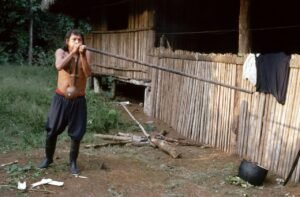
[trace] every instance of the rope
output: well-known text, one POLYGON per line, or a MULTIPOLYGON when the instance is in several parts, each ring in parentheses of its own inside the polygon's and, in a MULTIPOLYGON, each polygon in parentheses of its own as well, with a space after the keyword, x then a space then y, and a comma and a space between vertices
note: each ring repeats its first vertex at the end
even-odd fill
POLYGON ((152 68, 168 72, 183 76, 198 80, 213 84, 225 87, 247 93, 252 94, 253 92, 248 90, 233 86, 222 83, 207 79, 199 77, 195 75, 187 74, 181 71, 176 70, 172 69, 165 68, 161 66, 153 64, 148 63, 134 59, 129 58, 127 57, 121 56, 107 52, 101 51, 93 48, 87 47, 86 50, 100 54, 113 57, 119 59, 126 60, 126 61, 142 65, 152 68))

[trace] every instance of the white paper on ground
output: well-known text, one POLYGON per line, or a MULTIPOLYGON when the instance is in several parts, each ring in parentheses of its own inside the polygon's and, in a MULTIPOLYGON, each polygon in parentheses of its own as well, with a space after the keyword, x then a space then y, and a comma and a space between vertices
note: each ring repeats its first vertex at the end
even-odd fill
POLYGON ((31 185, 32 187, 33 188, 37 186, 47 184, 53 180, 51 179, 42 179, 42 180, 31 185))
POLYGON ((26 188, 26 182, 18 182, 18 184, 17 189, 21 190, 25 190, 26 188))
POLYGON ((77 178, 84 178, 85 179, 89 177, 78 175, 73 175, 77 178))
POLYGON ((56 181, 53 180, 47 184, 57 186, 63 186, 64 184, 64 182, 56 181))

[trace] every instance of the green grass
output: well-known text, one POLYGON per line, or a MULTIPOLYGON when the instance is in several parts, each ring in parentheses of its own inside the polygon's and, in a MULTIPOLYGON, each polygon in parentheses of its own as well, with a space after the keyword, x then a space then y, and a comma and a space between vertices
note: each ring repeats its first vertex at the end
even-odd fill
MULTIPOLYGON (((45 135, 44 126, 50 104, 56 85, 56 72, 54 67, 44 67, 22 66, 6 65, 0 67, 0 140, 0 152, 5 152, 13 150, 24 150, 43 146, 43 142, 45 135)), ((94 133, 106 133, 118 130, 128 131, 136 129, 133 123, 123 121, 120 117, 120 113, 116 110, 114 105, 108 100, 88 90, 87 95, 88 114, 87 135, 91 135, 94 133)), ((92 138, 87 136, 87 140, 92 138)))

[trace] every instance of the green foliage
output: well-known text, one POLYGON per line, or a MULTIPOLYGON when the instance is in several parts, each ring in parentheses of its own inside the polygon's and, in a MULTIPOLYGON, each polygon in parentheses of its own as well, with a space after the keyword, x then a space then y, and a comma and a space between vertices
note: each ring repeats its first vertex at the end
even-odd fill
POLYGON ((118 131, 127 132, 139 131, 140 129, 137 124, 136 124, 132 121, 124 120, 126 119, 122 118, 121 114, 116 108, 116 103, 111 102, 111 99, 110 99, 105 96, 101 96, 91 92, 87 92, 88 118, 87 127, 89 131, 99 133, 113 133, 118 131))
POLYGON ((18 149, 22 149, 28 147, 35 147, 41 144, 41 134, 43 134, 43 127, 49 105, 51 100, 51 96, 55 86, 55 81, 54 68, 44 67, 34 67, 22 66, 24 67, 16 66, 0 66, 0 124, 0 135, 5 137, 0 138, 0 149, 2 151, 13 148, 18 149))
MULTIPOLYGON (((0 16, 1 20, 0 37, 0 44, 4 49, 5 52, 9 54, 9 61, 13 60, 14 62, 23 63, 23 58, 26 54, 26 41, 27 39, 23 40, 27 36, 28 28, 26 22, 28 19, 28 14, 25 14, 28 12, 27 7, 28 2, 25 0, 15 0, 17 1, 2 0, 0 3, 1 9, 0 16)), ((5 60, 0 60, 2 62, 5 60)))
MULTIPOLYGON (((32 4, 27 0, 1 0, 0 5, 1 9, 0 16, 0 63, 12 62, 18 64, 23 64, 27 61, 29 42, 29 29, 30 19, 33 18, 33 65, 45 66, 53 64, 52 58, 48 58, 50 53, 53 58, 53 51, 57 48, 62 46, 64 41, 64 34, 75 26, 74 19, 63 15, 56 15, 44 12, 40 9, 41 0, 32 0, 32 4), (32 11, 30 15, 30 7, 32 11)), ((85 34, 90 30, 90 26, 84 19, 79 22, 79 27, 85 34)))
POLYGON ((55 54, 54 50, 49 50, 47 53, 43 48, 36 46, 33 51, 33 65, 42 66, 50 66, 54 65, 55 59, 54 54, 55 54))
POLYGON ((0 46, 0 64, 2 64, 2 65, 7 63, 9 59, 9 53, 8 53, 4 51, 4 47, 2 46, 0 46))
MULTIPOLYGON (((45 133, 44 128, 48 110, 56 87, 56 71, 54 67, 18 66, 8 65, 6 66, 0 66, 0 137, 0 152, 5 152, 11 150, 25 150, 34 147, 42 147, 45 133)), ((138 128, 133 122, 127 122, 122 119, 114 104, 107 100, 92 92, 87 91, 88 122, 87 127, 87 133, 98 133, 111 132, 118 129, 122 129, 122 131, 128 131, 137 130, 138 128)))
POLYGON ((254 186, 252 185, 246 181, 245 181, 239 177, 237 176, 229 176, 226 178, 226 182, 230 184, 240 186, 244 188, 249 188, 254 186))
POLYGON ((98 133, 108 132, 112 129, 116 129, 119 128, 119 117, 120 115, 113 106, 106 98, 97 96, 93 93, 89 92, 87 95, 88 115, 88 120, 87 127, 90 131, 98 133))
POLYGON ((7 166, 4 168, 6 172, 9 176, 8 177, 8 182, 12 185, 17 185, 17 182, 20 181, 28 179, 28 178, 36 180, 37 179, 41 176, 41 172, 39 169, 35 168, 33 164, 30 161, 29 163, 23 166, 22 166, 15 164, 7 166))

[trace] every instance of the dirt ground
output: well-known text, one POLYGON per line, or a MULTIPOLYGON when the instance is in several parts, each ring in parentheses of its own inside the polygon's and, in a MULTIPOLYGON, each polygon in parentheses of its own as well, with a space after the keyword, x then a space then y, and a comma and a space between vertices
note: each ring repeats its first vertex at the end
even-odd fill
MULTIPOLYGON (((289 183, 286 187, 276 183, 277 176, 269 172, 267 177, 262 187, 244 187, 233 185, 226 181, 228 177, 237 175, 239 165, 242 159, 234 155, 230 155, 214 148, 187 146, 176 146, 177 151, 181 153, 181 158, 173 159, 168 155, 160 150, 149 146, 135 147, 137 146, 114 146, 98 148, 85 148, 86 142, 82 143, 78 160, 78 164, 81 171, 81 175, 88 178, 80 178, 70 175, 68 164, 69 141, 58 143, 54 164, 47 169, 42 171, 42 175, 39 180, 44 177, 64 182, 64 186, 60 187, 45 185, 34 191, 28 190, 24 192, 17 191, 15 188, 5 187, 8 183, 9 176, 4 169, 0 169, 0 196, 29 196, 36 197, 40 196, 71 197, 79 196, 90 197, 125 197, 129 196, 162 197, 202 197, 245 196, 284 197, 300 196, 300 184, 289 183)), ((18 160, 20 165, 25 165, 31 162, 38 164, 44 154, 44 149, 36 149, 28 153, 12 152, 0 155, 0 164, 18 160)), ((147 122, 160 131, 165 130, 169 132, 169 136, 174 138, 179 137, 174 131, 163 123, 149 118, 142 114, 142 106, 134 105, 128 108, 140 122, 147 122)), ((31 184, 37 180, 29 179, 27 185, 31 184)))

